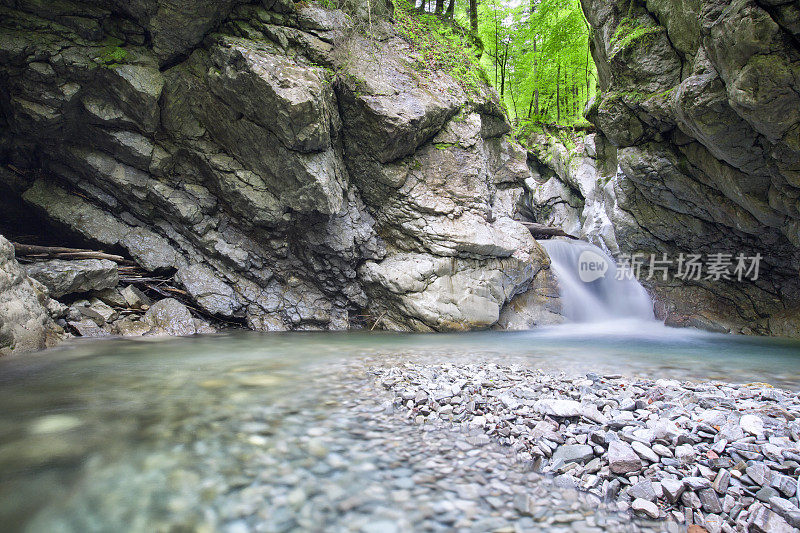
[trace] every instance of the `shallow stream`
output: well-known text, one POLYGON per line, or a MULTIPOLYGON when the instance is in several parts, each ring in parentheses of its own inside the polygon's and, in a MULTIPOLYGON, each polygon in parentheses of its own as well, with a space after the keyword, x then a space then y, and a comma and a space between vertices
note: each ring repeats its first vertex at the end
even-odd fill
POLYGON ((178 339, 74 342, 53 350, 0 361, 0 521, 8 531, 56 532, 61 531, 354 531, 377 532, 438 530, 621 531, 664 527, 631 521, 595 498, 553 486, 548 479, 506 459, 506 451, 491 444, 477 450, 463 442, 469 435, 415 424, 392 406, 392 397, 369 373, 377 366, 419 362, 499 362, 580 376, 588 372, 646 377, 761 382, 796 390, 800 389, 800 343, 786 340, 729 336, 666 328, 655 323, 624 322, 571 325, 520 333, 490 332, 450 335, 412 335, 377 333, 236 334, 178 339), (521 492, 538 495, 539 510, 526 517, 515 511, 514 498, 521 492))

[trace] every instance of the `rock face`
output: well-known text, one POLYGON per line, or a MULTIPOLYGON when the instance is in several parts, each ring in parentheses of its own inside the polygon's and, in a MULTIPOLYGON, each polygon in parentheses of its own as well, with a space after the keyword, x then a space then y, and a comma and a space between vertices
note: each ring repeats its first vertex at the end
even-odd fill
POLYGON ((62 331, 52 320, 47 309, 50 299, 44 286, 27 276, 15 258, 14 249, 9 241, 0 236, 0 356, 40 349, 53 345, 58 339, 62 331))
MULTIPOLYGON (((0 12, 0 161, 17 172, 0 171, 0 183, 12 202, 22 202, 52 224, 106 248, 121 250, 148 271, 171 274, 204 311, 263 330, 348 328, 359 315, 383 328, 429 331, 485 328, 497 323, 505 307, 547 272, 546 256, 522 225, 510 219, 529 175, 525 151, 504 136, 510 129, 495 93, 486 87, 469 87, 445 73, 425 75, 414 69, 411 45, 396 36, 388 18, 376 16, 375 27, 382 40, 367 39, 344 12, 280 0, 252 5, 234 0, 194 2, 183 10, 166 0, 75 2, 67 0, 54 7, 37 3, 3 2, 0 12)), ((513 312, 506 312, 506 324, 514 321, 513 312)))
POLYGON ((553 146, 542 151, 548 166, 534 187, 544 220, 557 222, 615 253, 667 254, 676 261, 680 254, 762 254, 759 280, 650 281, 648 285, 659 304, 659 313, 672 325, 691 325, 736 332, 787 335, 800 335, 800 281, 797 270, 800 254, 800 52, 798 45, 800 9, 796 2, 743 0, 649 0, 645 2, 582 0, 583 11, 593 29, 591 47, 598 68, 601 93, 586 115, 601 131, 571 151, 553 146))

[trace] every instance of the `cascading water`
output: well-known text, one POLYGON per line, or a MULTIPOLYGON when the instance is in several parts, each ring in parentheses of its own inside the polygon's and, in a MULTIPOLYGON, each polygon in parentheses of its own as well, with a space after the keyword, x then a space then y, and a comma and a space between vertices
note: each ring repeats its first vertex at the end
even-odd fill
POLYGON ((649 295, 637 280, 631 276, 617 276, 618 268, 613 259, 598 247, 585 241, 552 239, 538 241, 550 256, 552 268, 557 278, 562 306, 562 314, 572 322, 600 322, 624 319, 654 320, 653 305, 649 295))

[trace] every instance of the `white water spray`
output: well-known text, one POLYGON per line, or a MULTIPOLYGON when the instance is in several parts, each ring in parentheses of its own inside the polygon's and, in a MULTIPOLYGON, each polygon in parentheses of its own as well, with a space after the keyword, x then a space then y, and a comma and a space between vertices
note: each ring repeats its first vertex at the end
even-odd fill
POLYGON ((654 317, 652 301, 646 291, 636 279, 630 276, 617 276, 618 268, 613 259, 598 247, 584 241, 555 239, 538 241, 540 245, 549 253, 551 265, 557 279, 562 306, 562 314, 572 322, 599 322, 623 319, 635 319, 653 321, 654 317))

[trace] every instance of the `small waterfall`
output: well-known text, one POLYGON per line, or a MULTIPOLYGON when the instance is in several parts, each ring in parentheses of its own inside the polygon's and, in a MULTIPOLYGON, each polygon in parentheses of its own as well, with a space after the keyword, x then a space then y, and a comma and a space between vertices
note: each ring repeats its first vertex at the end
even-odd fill
POLYGON ((630 276, 620 276, 624 279, 617 279, 617 266, 612 258, 596 246, 584 241, 555 239, 538 241, 550 256, 552 268, 557 278, 562 305, 562 313, 568 319, 575 322, 597 322, 631 318, 654 321, 653 305, 650 297, 638 281, 630 276))

